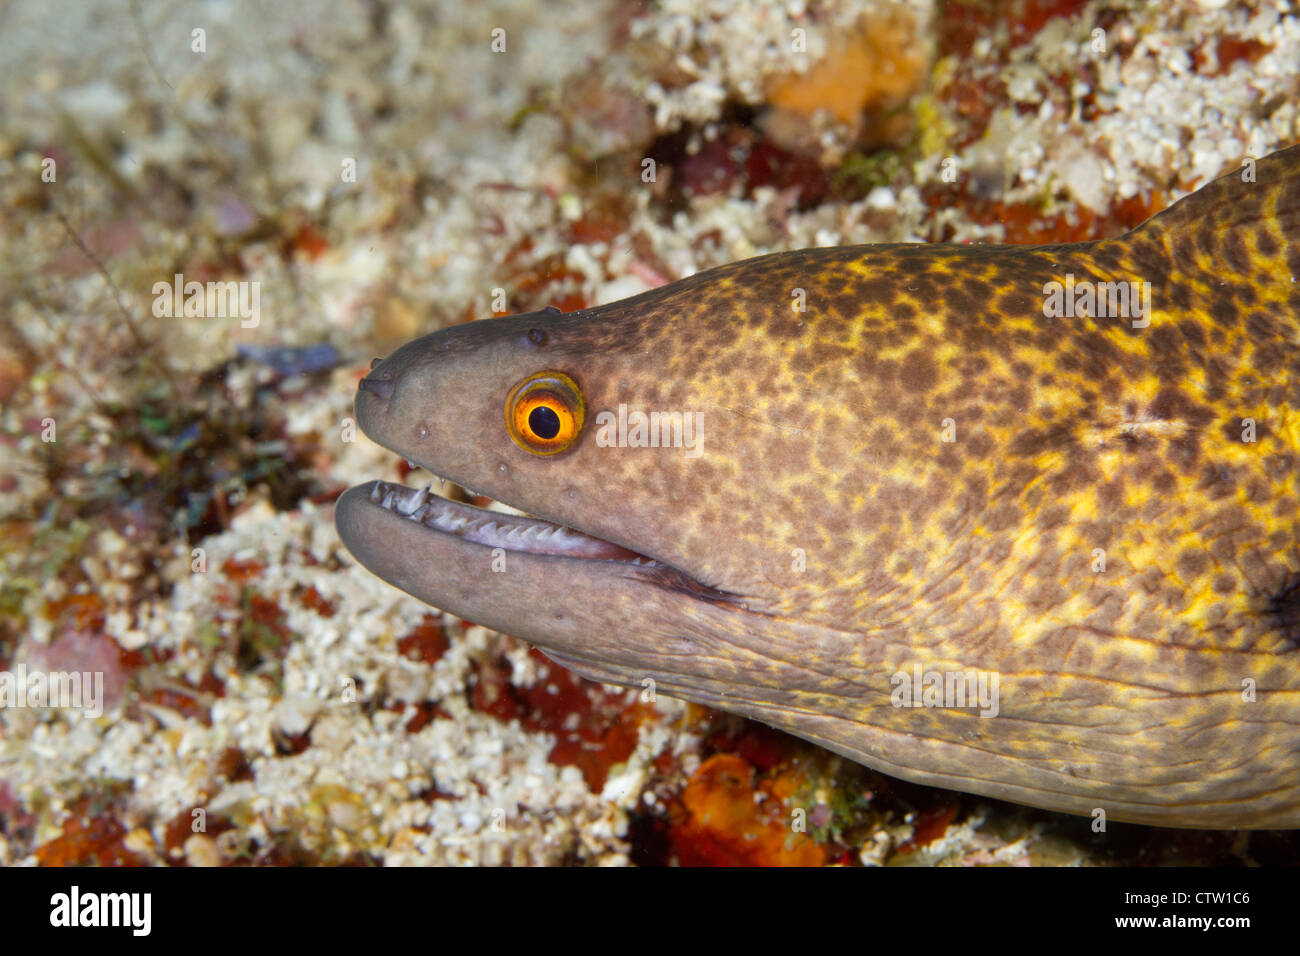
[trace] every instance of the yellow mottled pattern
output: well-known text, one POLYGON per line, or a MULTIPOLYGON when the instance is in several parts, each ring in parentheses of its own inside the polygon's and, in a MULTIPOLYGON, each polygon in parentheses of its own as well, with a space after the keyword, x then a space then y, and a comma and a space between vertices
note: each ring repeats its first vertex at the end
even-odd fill
POLYGON ((1129 236, 1109 242, 1046 248, 863 247, 784 254, 717 270, 666 301, 638 329, 638 347, 655 371, 609 389, 598 361, 586 383, 601 400, 704 410, 709 451, 701 460, 648 470, 631 454, 602 456, 601 472, 622 469, 637 494, 675 503, 664 519, 676 544, 667 556, 692 555, 705 580, 722 583, 774 619, 844 632, 822 670, 856 676, 852 695, 809 689, 790 695, 784 669, 771 670, 772 688, 728 687, 750 713, 907 776, 1080 812, 1101 806, 1120 818, 1189 825, 1300 825, 1300 650, 1295 614, 1272 614, 1269 604, 1300 577, 1300 417, 1300 358, 1295 227, 1300 158, 1295 149, 1261 165, 1257 184, 1220 183, 1129 236), (889 675, 918 661, 937 670, 975 668, 1000 674, 999 717, 983 720, 966 711, 890 707, 889 675), (1150 282, 1153 306, 1145 329, 1121 315, 1044 316, 1045 286, 1070 274, 1076 282, 1150 282), (853 632, 880 634, 883 645, 854 643, 853 632), (790 571, 795 548, 807 554, 807 571, 790 571), (1244 419, 1255 421, 1255 441, 1242 441, 1244 419), (1255 701, 1242 701, 1242 681, 1254 681, 1255 701), (792 310, 799 289, 806 293, 807 311, 792 310))

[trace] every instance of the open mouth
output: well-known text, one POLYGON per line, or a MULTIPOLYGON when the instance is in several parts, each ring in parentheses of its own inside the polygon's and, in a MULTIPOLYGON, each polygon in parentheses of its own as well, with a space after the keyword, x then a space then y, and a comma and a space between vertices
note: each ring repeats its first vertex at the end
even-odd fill
POLYGON ((661 563, 615 544, 533 517, 491 511, 434 494, 430 485, 420 489, 378 481, 372 487, 369 498, 381 507, 438 532, 453 535, 482 546, 539 555, 625 562, 649 568, 666 566, 661 563))
POLYGON ((637 577, 671 590, 709 601, 743 606, 736 596, 700 582, 674 567, 621 546, 569 528, 523 514, 504 513, 453 500, 434 493, 431 484, 419 489, 383 481, 374 481, 367 496, 372 504, 420 525, 432 532, 453 536, 474 544, 532 556, 580 559, 615 563, 637 577))

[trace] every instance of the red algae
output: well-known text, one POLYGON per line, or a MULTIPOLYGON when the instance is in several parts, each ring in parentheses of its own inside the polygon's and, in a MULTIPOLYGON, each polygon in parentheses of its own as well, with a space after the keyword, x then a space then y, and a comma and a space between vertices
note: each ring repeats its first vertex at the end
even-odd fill
POLYGON ((1087 0, 953 0, 945 0, 940 6, 936 19, 938 26, 938 53, 940 57, 951 56, 966 57, 977 40, 997 37, 1000 29, 1005 28, 1006 42, 994 45, 999 56, 1004 62, 1011 49, 1029 42, 1053 19, 1077 17, 1089 5, 1087 0))
POLYGON ((158 687, 141 695, 141 699, 158 706, 167 708, 187 718, 195 720, 205 726, 211 726, 210 703, 207 699, 207 695, 195 688, 177 682, 166 686, 158 687))
MULTIPOLYGON (((590 304, 584 296, 573 288, 575 284, 580 287, 588 279, 584 273, 569 268, 565 253, 558 252, 539 258, 532 258, 533 244, 531 237, 524 237, 505 257, 503 264, 508 269, 509 285, 512 290, 512 311, 525 312, 540 309, 550 305, 567 312, 585 308, 590 304)), ((471 309, 470 318, 480 318, 476 310, 471 309)))
POLYGON ((794 759, 802 745, 788 734, 762 724, 748 722, 741 725, 739 734, 727 726, 709 735, 705 742, 706 747, 719 752, 732 752, 760 770, 771 770, 794 759))
POLYGON ((645 792, 652 796, 632 812, 629 822, 630 855, 636 865, 857 865, 860 846, 869 841, 884 819, 899 811, 896 799, 879 804, 877 775, 773 728, 690 704, 685 721, 698 737, 703 763, 685 780, 675 748, 668 747, 652 760, 653 776, 645 792))
POLYGON ((316 227, 310 223, 304 222, 297 229, 288 242, 288 248, 310 260, 318 259, 329 249, 329 243, 316 227))
POLYGON ((276 600, 264 596, 256 592, 249 591, 245 593, 246 600, 247 620, 268 629, 273 636, 280 641, 287 641, 293 634, 285 623, 286 613, 276 600))
POLYGON ((412 660, 418 660, 430 665, 437 663, 450 647, 450 643, 438 616, 426 613, 419 624, 408 634, 398 640, 397 646, 399 654, 412 660))
POLYGON ((452 715, 439 704, 429 701, 423 701, 418 703, 407 705, 408 709, 414 711, 403 726, 407 733, 413 734, 418 732, 436 719, 454 719, 452 715))
POLYGON ((235 583, 244 584, 256 578, 266 570, 266 566, 263 562, 253 559, 242 561, 232 558, 227 559, 221 566, 222 572, 235 583))
MULTIPOLYGON (((936 99, 947 106, 957 127, 951 145, 958 150, 982 138, 995 111, 1009 104, 1002 68, 1007 64, 1014 49, 1030 42, 1051 20, 1075 18, 1087 7, 1086 0, 1016 0, 1006 3, 995 0, 947 0, 938 13, 938 56, 951 59, 954 69, 950 79, 935 91, 936 99), (971 55, 972 46, 980 39, 990 40, 988 58, 978 59, 971 55)), ((1074 77, 1056 77, 1061 88, 1066 88, 1074 77)), ((1092 71, 1091 64, 1080 64, 1085 73, 1092 71)))
MULTIPOLYGON (((933 210, 959 205, 972 222, 987 226, 1000 225, 1005 229, 1003 241, 1009 244, 1042 244, 1075 242, 1116 237, 1139 225, 1165 206, 1164 194, 1156 190, 1143 191, 1130 198, 1116 201, 1104 215, 1099 216, 1086 207, 1072 202, 1065 203, 1051 214, 1045 214, 1040 203, 978 199, 968 194, 966 182, 959 184, 930 184, 923 189, 923 201, 933 210)), ((934 236, 935 242, 949 239, 950 235, 934 236)))
POLYGON ((1273 49, 1271 45, 1255 39, 1244 39, 1230 35, 1211 38, 1193 52, 1193 62, 1198 73, 1211 76, 1222 76, 1227 74, 1236 63, 1242 62, 1253 64, 1273 49))
POLYGON ((126 828, 113 814, 121 809, 115 796, 109 795, 107 799, 87 795, 76 801, 63 825, 61 834, 35 849, 36 861, 43 866, 84 866, 119 867, 148 865, 148 861, 125 846, 126 828))
POLYGON ((253 780, 254 774, 245 753, 237 747, 228 747, 220 754, 213 767, 214 775, 218 778, 232 783, 253 780))
POLYGON ((579 244, 602 243, 610 243, 624 232, 627 226, 627 214, 625 210, 619 215, 614 215, 615 210, 588 209, 585 215, 571 224, 568 231, 568 237, 571 242, 579 244))
POLYGON ((1059 18, 1068 19, 1078 16, 1088 5, 1089 0, 1018 0, 1011 4, 997 4, 1010 23, 1010 38, 1012 47, 1019 46, 1032 40, 1051 20, 1059 18))
POLYGON ((910 853, 924 848, 945 834, 949 825, 955 819, 960 805, 955 802, 945 802, 925 809, 917 813, 913 821, 913 834, 896 849, 900 853, 910 853))
POLYGON ((322 596, 314 586, 308 586, 301 594, 299 598, 303 606, 315 612, 323 618, 332 618, 336 612, 336 608, 334 604, 322 596))
POLYGON ((202 833, 213 840, 222 833, 235 828, 233 823, 225 817, 209 813, 201 807, 193 806, 182 812, 165 824, 163 832, 163 849, 169 862, 175 865, 184 865, 184 844, 194 833, 202 833), (196 822, 202 819, 202 829, 196 829, 196 822), (202 815, 195 815, 195 810, 203 810, 202 815))
POLYGON ((48 619, 57 623, 73 624, 79 630, 101 631, 105 623, 105 607, 101 598, 94 592, 82 594, 70 594, 62 598, 46 602, 45 614, 48 619))
POLYGON ((530 688, 512 684, 510 663, 502 656, 479 664, 476 682, 470 694, 470 707, 503 720, 518 720, 525 730, 553 733, 557 739, 547 759, 557 766, 577 766, 592 791, 602 791, 610 770, 630 757, 637 744, 640 724, 653 715, 652 708, 636 700, 637 691, 606 691, 600 684, 574 675, 549 661, 539 650, 528 650, 537 667, 538 679, 530 688))
POLYGON ((786 805, 790 797, 807 782, 802 772, 791 768, 781 774, 765 776, 755 785, 755 767, 736 754, 718 754, 706 760, 690 778, 681 796, 680 819, 672 822, 669 835, 672 849, 682 866, 820 866, 826 862, 826 850, 803 833, 793 832, 790 811, 786 805))
POLYGON ((947 0, 940 5, 936 18, 938 32, 937 39, 937 52, 940 57, 954 56, 961 57, 967 56, 977 40, 994 33, 998 19, 992 4, 981 0, 947 0))

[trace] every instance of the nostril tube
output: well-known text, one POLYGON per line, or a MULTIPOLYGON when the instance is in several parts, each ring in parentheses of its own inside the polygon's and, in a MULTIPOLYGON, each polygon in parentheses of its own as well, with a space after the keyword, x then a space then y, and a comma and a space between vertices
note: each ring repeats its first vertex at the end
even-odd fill
POLYGON ((394 380, 388 379, 377 379, 369 376, 361 379, 358 385, 360 389, 371 393, 383 401, 387 401, 391 398, 395 388, 394 380))

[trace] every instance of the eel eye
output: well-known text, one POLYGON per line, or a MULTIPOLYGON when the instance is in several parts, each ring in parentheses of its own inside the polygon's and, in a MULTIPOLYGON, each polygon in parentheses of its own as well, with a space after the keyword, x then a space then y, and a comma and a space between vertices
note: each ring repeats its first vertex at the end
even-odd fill
POLYGON ((518 446, 531 453, 543 456, 555 454, 571 447, 583 427, 585 404, 577 384, 565 374, 555 371, 545 371, 527 377, 513 387, 505 401, 505 416, 508 433, 518 446))

